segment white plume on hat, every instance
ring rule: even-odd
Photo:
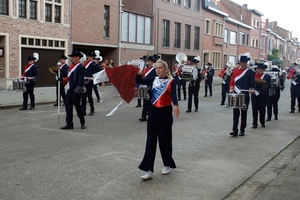
[[[96,56],[95,57],[96,59],[100,59],[101,62],[103,59],[101,55],[100,57],[100,51],[98,50],[93,51],[95,52]]]
[[[36,51],[35,53],[34,51],[33,56],[34,57],[37,59],[35,61],[36,63],[39,59],[39,55]]]

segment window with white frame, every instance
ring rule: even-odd
[[[210,20],[206,20],[205,27],[205,34],[210,35]]]
[[[224,24],[216,21],[215,24],[215,29],[214,33],[215,31],[214,35],[220,37],[224,38],[223,37],[224,31]]]
[[[35,21],[37,18],[37,3],[39,3],[35,0],[19,0],[18,5],[18,14],[20,18],[34,19]],[[0,3],[1,5],[1,0]]]
[[[191,8],[191,0],[185,0],[184,5],[184,7],[189,8]]]
[[[49,22],[60,23],[61,23],[62,19],[62,5],[63,7],[62,1],[64,0],[46,0],[45,5],[45,21]]]
[[[200,48],[200,27],[195,26],[194,31],[194,50],[199,50]]]
[[[181,44],[180,46],[181,40],[181,33],[180,35],[181,31],[181,23],[175,22],[174,25],[174,47],[176,48],[180,48]]]
[[[187,25],[186,23],[185,28],[185,49],[190,49],[191,34],[191,25]]]
[[[9,13],[8,14],[8,9],[9,3],[8,5],[9,1],[7,0],[0,0],[0,15],[8,15]]]
[[[181,0],[174,0],[174,3],[178,5],[181,5]]]
[[[163,20],[163,24],[161,25],[163,25],[162,34],[162,46],[169,47],[170,35],[170,21],[168,20]]]
[[[131,13],[126,12],[122,12],[122,34],[121,39],[122,37],[122,42],[127,42],[145,44],[150,44],[151,40],[151,18],[140,15],[138,15]]]
[[[258,48],[258,39],[256,38],[251,38],[251,47]]]
[[[244,45],[246,45],[246,36],[244,32],[240,32],[239,34],[240,34],[239,40],[239,44]]]
[[[224,42],[227,43],[228,43],[228,29],[224,29]]]
[[[255,18],[253,18],[252,21],[252,26],[256,28],[259,28],[259,19]]]
[[[221,69],[221,52],[215,51],[214,50],[212,57],[213,55],[213,63],[212,63],[215,69]]]
[[[110,23],[110,6],[106,5],[104,5],[104,28],[103,26],[104,35],[102,36],[107,37],[109,37],[109,31],[110,25],[109,27]]]
[[[230,44],[237,44],[236,40],[237,42],[237,32],[233,31],[230,31]]]
[[[200,11],[200,0],[195,0],[195,4],[194,8],[196,11]]]

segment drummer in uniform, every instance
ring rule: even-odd
[[[271,85],[271,77],[269,74],[265,74],[264,72],[267,67],[268,66],[263,63],[258,63],[256,69],[256,73],[254,74],[255,84],[255,91],[251,96],[252,110],[253,122],[252,129],[256,129],[258,125],[258,112],[259,114],[259,120],[261,124],[261,127],[265,128],[265,118],[267,102],[269,94],[269,89]]]
[[[58,106],[58,100],[61,96],[62,98],[64,103],[63,104],[64,107],[66,102],[65,86],[62,82],[57,80],[56,83],[56,103],[52,106]],[[65,55],[61,55],[58,65],[59,69],[57,73],[60,73],[60,77],[62,78],[66,78],[68,74],[68,71],[69,67],[66,63],[67,57]],[[58,94],[58,89],[60,83],[60,94]]]
[[[281,75],[279,77],[279,85],[276,87],[271,89],[273,90],[275,90],[271,93],[269,92],[269,95],[267,103],[267,117],[266,121],[271,121],[272,115],[272,109],[274,114],[274,119],[277,120],[278,120],[278,102],[280,98],[280,92],[284,90],[285,86],[284,87],[285,77]],[[271,71],[276,72],[280,72],[279,68],[276,66],[271,69]],[[271,88],[269,88],[269,90],[270,92]]]
[[[226,64],[223,70],[220,72],[219,77],[222,78],[221,93],[221,104],[219,105],[223,105],[225,104],[226,96],[226,95],[229,91],[229,84],[231,77],[231,69],[228,68],[230,67]]]
[[[195,57],[192,61],[191,65],[194,66],[193,73],[193,78],[194,79],[190,80],[188,90],[188,104],[187,106],[188,108],[186,112],[189,113],[191,112],[192,104],[192,99],[194,96],[194,100],[195,112],[198,112],[199,101],[199,97],[200,83],[202,79],[201,78],[201,70],[197,68],[197,64],[198,64],[200,60]]]
[[[156,62],[160,57],[154,54],[153,56],[149,56],[147,60],[147,66],[144,70],[144,72],[142,78],[148,78],[157,76],[156,73],[154,65]],[[151,92],[151,88],[148,88],[148,92],[149,98],[144,98],[143,100],[142,115],[139,121],[147,121],[147,118],[146,118],[148,111],[149,113],[150,106]]]
[[[240,133],[239,135],[244,137],[245,133],[245,129],[247,124],[247,112],[250,98],[249,93],[252,94],[254,91],[255,86],[254,83],[254,79],[253,70],[247,68],[247,62],[251,59],[247,56],[243,54],[240,58],[240,67],[234,69],[232,75],[231,79],[229,84],[230,88],[229,92],[232,93],[234,92],[238,94],[244,94],[245,102],[245,107],[243,108],[233,108],[233,128],[231,133],[230,131],[230,135],[234,136],[238,136],[238,130],[239,131],[238,127],[240,115],[241,117]],[[244,90],[249,90],[249,92],[248,91]]]

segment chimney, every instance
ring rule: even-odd
[[[277,28],[277,21],[272,22],[274,23],[274,27],[272,28]]]
[[[243,4],[243,7],[248,8],[248,4]]]

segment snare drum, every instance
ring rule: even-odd
[[[18,80],[13,80],[13,89],[16,90],[23,90],[25,88],[25,84],[24,80],[22,80],[16,79]]]
[[[244,108],[245,106],[245,94],[228,93],[227,93],[227,102],[228,102],[227,106],[235,108]]]
[[[186,65],[182,67],[181,72],[182,78],[187,81],[189,81],[193,80],[193,72],[194,66],[190,66]]]
[[[138,89],[138,91],[136,95],[136,97],[141,98],[149,98],[148,87],[147,85],[140,85]]]

